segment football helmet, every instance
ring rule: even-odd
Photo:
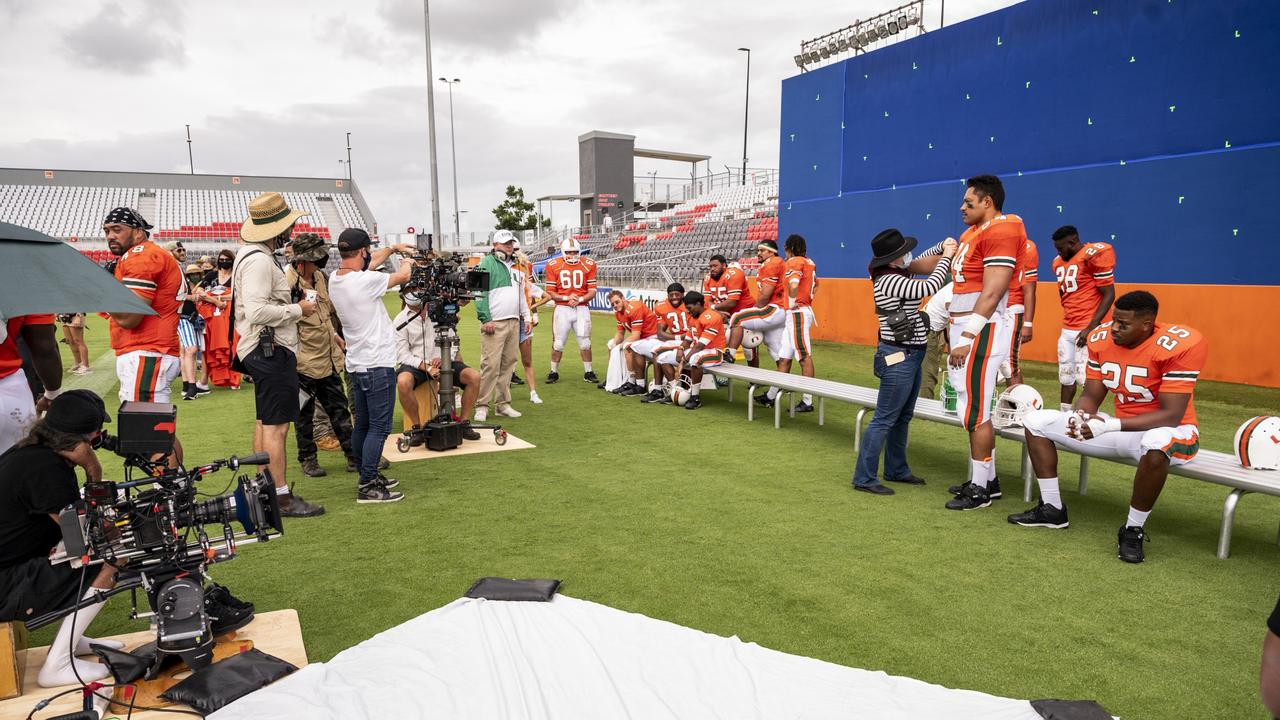
[[[1020,427],[1024,416],[1031,411],[1044,408],[1042,397],[1034,387],[1024,384],[1017,384],[1004,391],[999,397],[992,413],[992,422],[995,427],[1000,429],[1016,427]]]
[[[687,375],[683,375],[677,380],[669,383],[669,395],[672,401],[676,406],[683,407],[688,401],[692,395],[691,388],[691,378]]]
[[[744,328],[742,336],[742,346],[746,348],[755,348],[762,344],[764,338],[763,334],[755,330],[748,328]]]
[[[570,237],[563,240],[560,247],[561,253],[568,253],[572,252],[576,253],[580,253],[581,251],[580,243],[575,239]]]
[[[1259,416],[1246,421],[1236,432],[1233,444],[1238,462],[1244,467],[1252,469],[1280,470],[1280,417],[1270,416]]]

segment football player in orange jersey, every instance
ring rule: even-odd
[[[25,437],[39,415],[46,411],[54,398],[62,393],[63,368],[58,343],[54,330],[55,316],[51,314],[19,316],[0,321],[0,455]],[[46,389],[37,404],[33,399],[32,390],[22,369],[23,361],[17,342],[20,337],[25,342],[31,354],[31,366]]]
[[[1007,378],[1007,385],[1021,384],[1020,351],[1023,343],[1030,342],[1033,336],[1033,320],[1036,310],[1039,255],[1037,245],[1029,238],[1023,247],[1009,290],[1007,314],[1009,326],[1006,332],[1009,336],[1009,357],[1005,374]]]
[[[1063,325],[1058,342],[1058,362],[1062,409],[1070,409],[1077,385],[1084,383],[1087,358],[1086,342],[1091,333],[1107,316],[1115,299],[1114,272],[1116,261],[1113,247],[1106,243],[1083,244],[1075,227],[1068,225],[1056,229],[1052,237],[1059,256],[1054,259],[1053,267],[1063,308]]]
[[[791,234],[785,242],[784,249],[787,255],[784,279],[787,291],[786,304],[786,320],[784,328],[782,357],[777,361],[777,369],[781,372],[790,372],[792,360],[798,360],[801,364],[802,376],[814,377],[814,366],[811,349],[810,330],[816,322],[812,307],[818,284],[815,263],[806,256],[807,248],[805,238],[797,234]],[[805,393],[800,404],[795,407],[797,413],[814,411],[812,394]],[[771,387],[766,396],[775,400],[777,390]]]
[[[685,289],[683,285],[677,282],[669,285],[667,289],[667,300],[658,303],[654,309],[658,322],[657,337],[659,341],[653,352],[655,378],[649,394],[641,400],[645,403],[659,402],[666,404],[671,401],[662,390],[664,383],[676,379],[676,372],[680,361],[679,352],[687,342],[693,319],[684,303]]]
[[[593,371],[591,343],[591,317],[588,302],[595,297],[597,285],[595,260],[580,256],[581,247],[576,239],[569,238],[561,243],[562,257],[554,258],[545,266],[546,293],[556,304],[553,316],[553,349],[551,355],[550,370],[546,382],[551,385],[559,380],[559,363],[571,329],[577,338],[584,369],[584,381],[596,383],[600,380]]]
[[[708,274],[703,283],[703,294],[710,306],[721,313],[727,324],[734,313],[752,308],[756,304],[747,281],[746,275],[736,263],[730,264],[723,254],[712,255],[709,262]],[[759,355],[754,348],[744,348],[744,353],[751,367],[759,367]]]
[[[782,359],[786,318],[785,310],[788,294],[787,285],[784,281],[785,263],[778,255],[777,246],[774,241],[764,240],[757,245],[757,256],[762,264],[757,272],[758,292],[754,307],[734,313],[731,318],[728,348],[735,351],[741,346],[743,329],[751,329],[761,333],[763,337],[762,345],[766,346],[777,364]],[[762,406],[770,407],[774,402],[770,393],[776,396],[776,388],[769,388],[768,392],[755,396],[755,401]]]
[[[610,350],[620,345],[624,353],[628,380],[613,392],[620,395],[645,395],[646,362],[660,342],[657,336],[658,322],[656,314],[642,300],[636,299],[628,301],[621,291],[615,289],[608,293],[608,299],[615,312],[617,327],[615,335],[607,344]]]
[[[1194,386],[1209,354],[1207,342],[1199,332],[1189,327],[1157,322],[1158,302],[1150,293],[1136,290],[1116,300],[1113,320],[1098,327],[1088,339],[1089,357],[1085,388],[1073,411],[1038,410],[1027,414],[1023,421],[1029,454],[1040,487],[1041,501],[1035,508],[1008,517],[1010,523],[1031,527],[1067,528],[1068,514],[1060,495],[1055,442],[1082,454],[1137,461],[1137,466],[1128,517],[1118,533],[1118,557],[1129,563],[1143,562],[1144,525],[1162,489],[1171,465],[1182,465],[1194,458],[1199,448],[1198,429],[1193,400]],[[1098,412],[1108,391],[1115,397],[1115,418]]]
[[[718,311],[706,307],[704,295],[692,290],[684,296],[684,304],[694,318],[691,329],[689,346],[681,353],[680,363],[689,369],[691,392],[691,396],[684,406],[686,410],[697,410],[701,405],[700,392],[704,369],[721,364],[726,343],[723,318]]]
[[[969,178],[961,209],[963,222],[969,227],[962,236],[952,265],[953,295],[949,308],[950,313],[948,370],[950,382],[957,392],[958,413],[970,439],[970,480],[956,487],[957,494],[945,507],[955,510],[968,510],[986,507],[1000,495],[994,460],[995,437],[990,415],[997,371],[1007,354],[1008,344],[999,342],[1003,338],[1007,293],[1019,255],[1026,241],[1025,229],[1020,217],[1002,212],[1005,193],[1001,181],[991,174]]]

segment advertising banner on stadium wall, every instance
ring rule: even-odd
[[[620,288],[598,287],[595,297],[589,302],[588,306],[593,311],[609,312],[613,311],[607,297],[609,293],[616,289],[622,292],[627,300],[640,299],[651,308],[666,298],[666,292],[661,290]]]

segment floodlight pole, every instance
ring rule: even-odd
[[[460,238],[460,213],[458,209],[458,202],[456,150],[456,127],[454,123],[452,92],[453,85],[462,82],[457,78],[450,80],[443,77],[438,79],[448,85],[451,144],[451,154],[453,173],[453,191],[455,210],[454,214],[455,224],[455,236]]]
[[[194,175],[194,167],[192,151],[192,141],[190,131],[190,126],[188,123],[186,126],[188,150],[189,154],[189,162],[190,174]]]
[[[746,75],[746,90],[744,100],[744,122],[743,145],[743,158],[741,184],[745,185],[747,162],[747,151],[748,120],[749,100],[750,68],[750,49],[741,47],[737,50],[747,52]]]
[[[440,215],[435,123],[434,102],[434,86],[430,83],[433,76],[432,67],[431,40],[429,8],[429,0],[423,0],[426,56],[428,112],[431,204],[432,216],[432,233],[440,235]]]
[[[353,174],[351,160],[351,146],[350,142],[351,132],[346,132],[347,152],[347,159],[346,163],[347,177],[349,181],[353,179]]]

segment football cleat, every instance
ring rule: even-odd
[[[684,405],[685,410],[695,410],[701,407],[701,397],[696,395],[689,398]]]
[[[642,403],[661,403],[665,397],[663,390],[659,388],[654,389],[649,391],[641,400]]]
[[[1141,526],[1127,526],[1119,528],[1117,541],[1118,549],[1118,558],[1129,563],[1142,563],[1145,559],[1144,555],[1143,542],[1149,542],[1149,537]]]
[[[599,379],[597,375],[592,371],[586,371],[583,376],[584,381],[592,383],[598,383]]]
[[[776,402],[768,397],[767,392],[759,395],[754,396],[754,401],[759,405],[763,407],[773,407]]]
[[[969,482],[963,491],[945,504],[946,509],[962,511],[978,509],[988,507],[992,501],[987,490]]]
[[[988,483],[987,492],[992,500],[1001,499],[1002,493],[999,478],[995,477]],[[966,488],[970,485],[970,480],[960,485],[953,485],[948,488],[948,492],[954,495],[962,494]]]
[[[545,381],[548,384],[553,384],[559,381],[559,374],[555,371],[549,372]]]

